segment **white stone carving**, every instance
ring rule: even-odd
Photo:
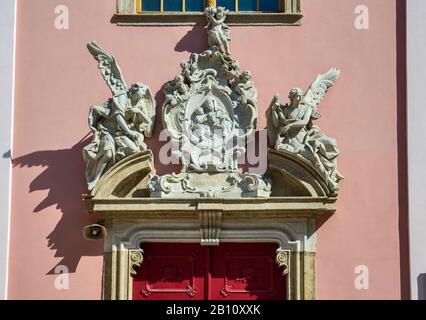
[[[222,217],[223,215],[221,211],[213,210],[209,210],[205,211],[200,211],[199,214],[200,225],[201,243],[202,246],[219,246],[219,241],[222,224]]]
[[[149,88],[141,83],[134,83],[128,88],[120,69],[114,57],[98,46],[95,42],[90,42],[88,46],[89,51],[98,62],[101,73],[112,92],[113,97],[101,105],[91,107],[89,113],[89,126],[93,134],[93,141],[83,149],[83,154],[86,164],[86,177],[89,190],[92,190],[102,175],[118,161],[128,156],[147,149],[143,137],[150,137],[153,129],[155,114],[155,101]]]
[[[133,276],[137,275],[137,273],[136,268],[140,267],[142,264],[144,259],[143,254],[144,253],[142,249],[139,249],[135,250],[129,250],[129,267],[130,275]]]
[[[174,144],[180,147],[175,153],[182,163],[182,173],[162,176],[153,176],[150,181],[151,197],[237,197],[270,196],[270,183],[260,175],[239,173],[238,160],[246,151],[246,142],[255,131],[257,120],[257,93],[249,71],[240,72],[238,62],[229,56],[229,29],[224,23],[226,11],[220,8],[206,8],[209,49],[199,54],[193,53],[189,60],[181,63],[182,73],[164,87],[165,98],[162,114],[164,127],[169,131]]]
[[[228,26],[224,23],[226,19],[226,14],[229,12],[223,7],[217,7],[211,6],[206,8],[205,12],[207,20],[207,24],[208,42],[210,48],[220,49],[223,46],[225,55],[230,56],[229,43],[231,41],[230,36],[230,30]]]
[[[339,190],[338,182],[344,178],[337,170],[337,160],[339,153],[336,140],[321,133],[319,128],[312,123],[321,117],[317,110],[317,108],[320,102],[324,99],[328,89],[333,85],[340,75],[340,71],[335,68],[331,68],[327,73],[318,75],[305,94],[301,88],[292,88],[288,96],[290,100],[288,104],[282,105],[277,94],[273,99],[267,112],[268,132],[269,138],[271,143],[277,151],[296,154],[310,161],[313,166],[325,181],[332,194],[337,194]]]
[[[245,197],[268,197],[270,194],[271,186],[268,178],[259,175],[247,173],[243,174],[236,172],[208,174],[210,173],[193,173],[184,172],[177,174],[169,174],[162,176],[152,176],[149,182],[149,186],[151,193],[151,197],[165,197],[179,195],[180,198],[191,198],[196,196],[203,197],[220,197],[224,198]]]
[[[287,250],[279,249],[277,251],[276,258],[276,262],[280,268],[283,268],[282,275],[284,275],[284,276],[289,274],[290,263],[290,259],[291,251]]]

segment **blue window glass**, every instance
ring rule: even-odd
[[[224,7],[230,11],[235,11],[235,0],[217,0],[217,6],[221,6]]]
[[[182,0],[163,0],[163,10],[166,11],[176,11],[181,12],[182,10]],[[146,0],[142,0],[144,1]]]
[[[160,11],[161,7],[160,2],[160,0],[142,0],[142,11]]]
[[[279,0],[260,0],[259,6],[259,10],[265,12],[278,12],[279,10]]]
[[[203,12],[204,10],[204,0],[186,0],[185,3],[185,10],[189,12]]]
[[[238,10],[241,11],[257,11],[257,0],[239,0],[238,3]]]

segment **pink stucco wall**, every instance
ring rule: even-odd
[[[82,237],[81,228],[92,221],[85,211],[80,196],[85,192],[84,171],[81,149],[87,142],[87,113],[89,105],[105,101],[110,94],[85,46],[88,41],[95,40],[117,57],[128,83],[139,81],[148,84],[155,93],[159,93],[162,85],[179,73],[179,62],[189,57],[190,52],[203,50],[206,46],[206,37],[201,27],[119,27],[109,21],[115,10],[115,0],[18,0],[18,9],[16,91],[12,215],[9,284],[9,299],[99,299],[101,294],[102,242],[86,242]],[[398,196],[396,26],[396,0],[363,0],[370,10],[370,30],[359,31],[354,28],[354,8],[359,4],[359,0],[303,0],[304,18],[301,27],[232,27],[232,53],[243,69],[251,69],[259,94],[259,128],[265,127],[264,113],[273,95],[278,92],[284,97],[291,86],[307,87],[315,75],[336,65],[341,68],[342,76],[321,107],[322,118],[318,123],[325,133],[338,139],[341,152],[339,167],[345,177],[337,204],[337,213],[320,226],[318,233],[317,278],[317,299],[397,299],[401,297],[398,222],[399,209]],[[53,269],[58,265],[67,265],[71,272],[69,290],[55,290]],[[70,29],[59,31],[54,28],[55,6],[66,4],[70,10]],[[354,270],[357,265],[367,265],[370,273],[370,289],[361,291],[354,288]],[[158,152],[159,143],[154,138],[147,141],[154,152]],[[171,170],[156,162],[157,171],[163,173]],[[158,113],[155,138],[161,129],[160,113]],[[156,101],[161,104],[161,93]]]

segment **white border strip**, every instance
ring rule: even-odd
[[[426,76],[426,4],[426,0],[407,0],[407,87],[408,154],[409,200],[410,264],[412,299],[426,299],[426,252],[425,248],[426,238],[426,144],[426,102],[425,98]]]
[[[13,117],[15,85],[15,64],[16,42],[16,28],[17,0],[0,0],[0,89],[0,173],[0,257],[0,300],[7,299],[8,283],[9,250],[10,236],[11,204],[12,171],[12,164],[10,159],[3,157],[6,152],[10,150],[10,155],[12,154],[13,140]]]

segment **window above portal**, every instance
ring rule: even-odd
[[[204,0],[137,0],[136,5],[136,13],[163,12],[173,12],[178,13],[197,12],[203,13],[206,5],[212,4],[218,6],[226,7],[230,12],[256,12],[260,13],[267,12],[281,12],[281,3],[285,4],[285,2],[280,0],[218,0],[209,2]]]
[[[227,21],[228,24],[264,25],[299,25],[302,17],[301,8],[301,0],[117,0],[117,13],[114,18],[115,22],[120,25],[183,25],[204,24],[204,11],[206,7],[213,6],[221,6],[229,10]]]

